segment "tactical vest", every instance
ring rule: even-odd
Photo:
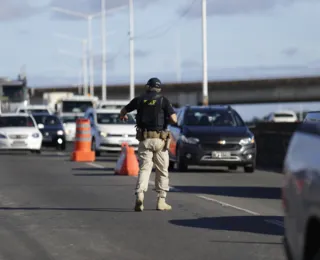
[[[165,129],[165,122],[164,113],[162,107],[163,96],[158,94],[154,96],[148,95],[147,96],[146,94],[141,96],[138,102],[137,117],[136,116],[137,123],[137,127],[144,130],[155,131],[160,131]]]

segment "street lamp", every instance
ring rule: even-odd
[[[134,59],[134,9],[133,0],[129,0],[129,38],[130,58],[130,98],[131,100],[134,98],[135,94],[135,77],[134,72],[135,74]]]
[[[105,16],[107,11],[105,9],[105,4],[104,0],[101,0],[101,10],[102,8],[101,12],[93,14],[85,14],[57,7],[52,7],[53,10],[59,12],[69,15],[87,19],[88,23],[88,46],[90,61],[89,59],[90,67],[90,92],[93,97],[94,95],[94,68],[92,45],[92,19],[94,18],[102,15],[102,25],[103,25],[101,30],[102,38],[102,68],[105,72],[101,73],[103,78],[102,80],[105,84],[103,87],[103,92],[107,93],[106,92],[106,69],[105,71],[106,65],[106,39],[105,20]],[[113,9],[108,9],[108,12],[113,12],[122,9],[127,6],[119,6],[121,7],[111,8]]]
[[[85,14],[78,12],[73,11],[57,7],[52,7],[52,10],[63,13],[69,15],[82,18],[87,19],[88,23],[88,50],[89,54],[90,72],[90,93],[93,97],[94,95],[94,67],[92,45],[92,19],[101,15],[101,13],[89,14]]]
[[[208,97],[208,77],[207,58],[207,2],[206,0],[202,0],[202,31],[203,57],[203,105],[207,106],[209,102]]]

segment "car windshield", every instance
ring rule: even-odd
[[[244,126],[244,124],[240,117],[235,114],[231,111],[223,110],[204,110],[200,111],[192,110],[187,112],[186,117],[186,125],[191,126],[206,126],[227,127],[235,127]]]
[[[34,115],[35,121],[36,119],[37,124],[42,124],[46,126],[57,126],[61,124],[59,119],[55,116],[39,115]]]
[[[31,117],[21,116],[0,116],[0,127],[35,127],[34,123]]]
[[[135,120],[132,114],[127,114],[128,118],[128,120],[126,121],[121,121],[119,115],[119,113],[98,113],[97,116],[97,123],[100,124],[136,124]]]
[[[76,123],[77,118],[80,118],[77,116],[62,116],[61,119],[63,123]]]

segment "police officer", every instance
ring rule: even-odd
[[[169,122],[173,123],[177,123],[177,116],[169,100],[160,94],[162,86],[161,81],[157,78],[150,78],[146,85],[146,92],[140,96],[135,98],[121,110],[120,117],[123,121],[129,118],[125,115],[137,109],[137,114],[136,118],[137,124],[137,138],[139,141],[138,153],[140,165],[140,169],[136,187],[136,198],[135,211],[143,211],[144,194],[148,189],[149,180],[154,162],[156,170],[155,186],[158,194],[157,206],[157,210],[170,210],[173,208],[166,203],[166,196],[169,189],[169,175],[168,171],[169,165],[169,157],[168,148],[170,141],[170,133],[166,130]]]

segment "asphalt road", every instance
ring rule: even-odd
[[[129,260],[183,260],[208,259],[231,260],[238,259],[255,260],[266,259],[281,260],[285,259],[281,241],[283,233],[283,223],[280,196],[280,187],[282,183],[282,175],[277,173],[258,171],[253,174],[246,174],[241,171],[229,172],[223,169],[197,168],[188,173],[171,172],[171,190],[167,200],[174,208],[169,212],[159,212],[155,210],[156,202],[156,194],[153,190],[153,175],[150,184],[150,188],[146,196],[145,212],[134,212],[134,186],[137,178],[126,176],[116,176],[113,172],[117,155],[104,155],[92,163],[78,163],[70,161],[69,153],[61,153],[54,151],[47,151],[40,155],[33,155],[25,153],[0,153],[0,260],[23,259],[96,260],[100,259]]]

